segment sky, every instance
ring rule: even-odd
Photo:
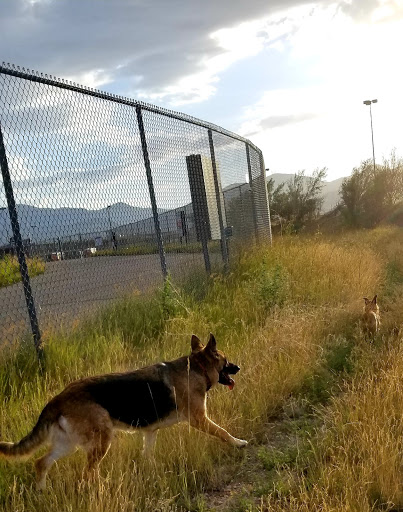
[[[327,181],[349,175],[362,160],[372,157],[371,132],[369,108],[362,101],[369,99],[379,100],[372,107],[376,161],[388,157],[393,149],[403,157],[402,122],[403,118],[401,49],[403,45],[403,0],[323,0],[310,3],[300,0],[0,0],[0,60],[74,81],[81,84],[184,112],[222,126],[247,138],[263,150],[266,167],[273,173],[292,173],[304,169],[309,176],[316,168],[328,167]]]

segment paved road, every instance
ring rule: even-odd
[[[32,279],[31,284],[38,315],[41,331],[63,324],[68,326],[74,319],[112,301],[130,294],[136,291],[145,292],[162,284],[162,276],[159,255],[141,255],[139,256],[113,256],[61,261],[47,263],[45,273]],[[0,289],[0,342],[9,341],[25,332],[29,324],[22,283]],[[194,268],[202,265],[202,256],[198,254],[167,254],[167,265],[174,278],[188,273]]]

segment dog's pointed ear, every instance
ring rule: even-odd
[[[363,300],[364,300],[366,305],[371,302],[370,301],[368,298],[364,297]]]
[[[372,303],[375,304],[377,304],[377,296],[376,294],[372,300]]]
[[[206,346],[206,350],[208,350],[211,352],[215,352],[217,351],[217,347],[216,340],[213,334],[211,333],[210,333],[208,342]]]
[[[192,352],[197,352],[203,349],[204,347],[204,346],[198,337],[194,334],[193,334],[191,338],[191,346]]]

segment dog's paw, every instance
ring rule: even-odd
[[[235,446],[239,447],[240,448],[246,447],[248,444],[249,443],[245,440],[239,439],[235,439]]]

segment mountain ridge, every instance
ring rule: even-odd
[[[122,225],[133,223],[153,216],[151,207],[136,207],[120,202],[105,208],[94,210],[83,208],[71,208],[67,207],[53,208],[44,208],[23,204],[17,204],[17,211],[22,239],[30,239],[34,242],[66,237],[80,237],[81,235],[103,233]],[[1,209],[0,214],[0,245],[8,244],[12,235],[12,230],[7,209]],[[165,209],[159,209],[161,214]]]

